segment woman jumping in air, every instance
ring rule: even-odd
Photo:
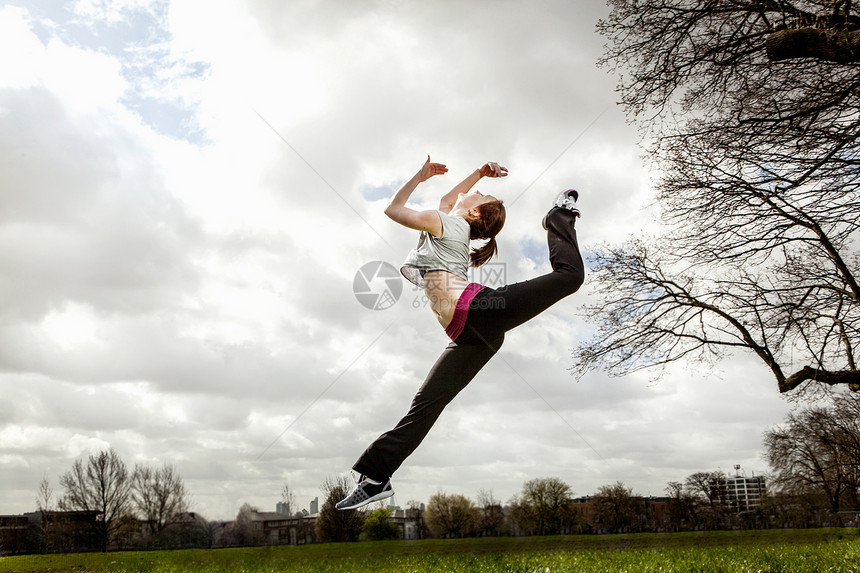
[[[526,281],[494,289],[467,282],[467,267],[485,264],[498,251],[495,238],[505,222],[505,208],[499,199],[470,190],[482,177],[505,177],[508,170],[492,162],[483,165],[442,197],[438,210],[415,211],[405,204],[417,185],[433,176],[447,172],[446,165],[430,162],[429,155],[424,165],[394,196],[384,213],[396,222],[421,232],[418,246],[410,252],[400,271],[406,278],[424,290],[432,311],[452,341],[434,365],[414,398],[409,411],[393,429],[383,434],[365,450],[353,467],[360,477],[356,486],[335,508],[342,510],[354,509],[394,495],[390,478],[408,456],[417,448],[445,407],[473,378],[500,348],[506,332],[534,317],[555,303],[578,290],[584,280],[584,266],[579,251],[574,224],[580,214],[576,202],[579,193],[570,189],[559,194],[542,222],[547,232],[551,273]],[[486,244],[470,252],[470,240],[489,240]]]

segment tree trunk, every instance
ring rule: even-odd
[[[776,61],[797,58],[811,58],[840,63],[849,63],[860,62],[860,30],[838,30],[806,27],[802,28],[781,30],[769,35],[766,41],[766,50],[769,60]]]

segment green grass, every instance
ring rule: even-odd
[[[202,572],[206,573],[309,572],[483,572],[500,571],[530,573],[651,571],[796,573],[801,572],[860,572],[860,537],[856,529],[818,529],[814,530],[792,530],[596,536],[571,536],[378,542],[206,550],[0,557],[0,572],[141,572],[164,573]]]

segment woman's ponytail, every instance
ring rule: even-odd
[[[478,267],[488,262],[499,251],[495,237],[501,230],[505,221],[505,209],[502,201],[496,200],[483,204],[478,207],[480,215],[477,219],[470,221],[470,239],[488,239],[488,242],[479,248],[473,248],[470,255],[471,267]]]
[[[471,267],[478,267],[484,264],[497,254],[498,249],[495,237],[491,237],[488,242],[479,248],[473,248],[470,254]]]

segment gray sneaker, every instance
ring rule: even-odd
[[[558,208],[566,209],[574,213],[578,218],[581,214],[577,204],[578,194],[577,190],[569,189],[564,191],[563,191],[556,197],[550,210],[543,218],[542,223],[544,230],[547,230],[547,226],[546,221],[549,214],[553,209]]]
[[[394,495],[390,480],[383,483],[376,483],[362,476],[352,491],[342,500],[335,504],[335,508],[339,510],[350,510],[359,508],[375,501],[385,499]]]

